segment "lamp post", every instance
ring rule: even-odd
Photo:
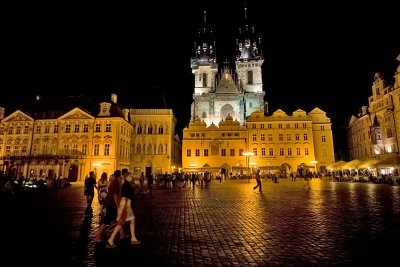
[[[243,152],[243,155],[246,156],[246,162],[247,170],[247,174],[248,176],[250,172],[249,163],[249,157],[254,155],[254,152]]]

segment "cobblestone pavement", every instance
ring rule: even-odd
[[[84,217],[85,203],[82,184],[74,184],[69,188],[40,192],[26,192],[7,198],[1,198],[2,266],[7,266],[5,258],[9,258],[10,266],[31,265],[50,266],[250,266],[400,266],[400,187],[380,184],[331,182],[313,179],[310,191],[304,187],[305,181],[280,180],[278,184],[263,180],[263,193],[253,191],[254,179],[249,183],[245,180],[229,180],[222,183],[213,183],[209,189],[194,188],[174,189],[155,187],[153,199],[147,195],[137,194],[135,209],[137,220],[137,237],[143,242],[133,247],[120,241],[116,249],[106,249],[104,244],[95,244],[94,237],[98,230],[98,215],[89,218]],[[94,199],[94,213],[98,214],[98,203]]]

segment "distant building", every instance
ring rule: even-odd
[[[400,124],[400,64],[394,76],[395,80],[394,84],[388,84],[384,78],[379,72],[375,74],[373,83],[371,88],[372,94],[368,99],[368,106],[363,106],[360,113],[351,117],[347,130],[348,148],[350,160],[356,159],[365,160],[378,155],[391,154],[399,152]],[[400,54],[398,59],[400,62]]]
[[[216,49],[211,30],[203,19],[205,26],[199,32],[199,37],[196,42],[195,55],[191,60],[191,66],[195,81],[191,116],[191,123],[183,130],[182,151],[182,166],[184,172],[201,172],[206,171],[222,173],[228,175],[239,175],[251,172],[256,168],[268,172],[278,173],[284,176],[292,172],[302,175],[308,172],[317,171],[324,171],[328,165],[334,162],[334,154],[331,121],[322,110],[316,108],[307,114],[301,110],[294,111],[291,116],[279,109],[270,116],[266,115],[268,111],[264,96],[262,76],[262,67],[264,60],[260,47],[261,40],[256,36],[254,28],[247,23],[247,11],[245,8],[245,25],[240,28],[236,42],[235,71],[225,62],[219,72],[215,53]]]
[[[350,160],[359,160],[365,163],[357,165],[357,169],[373,169],[373,175],[388,174],[395,174],[400,168],[399,148],[400,132],[400,64],[395,72],[393,84],[388,83],[379,72],[375,74],[373,83],[371,89],[372,93],[368,100],[368,106],[363,106],[360,113],[351,117],[347,129],[347,141]],[[400,54],[396,59],[400,62]]]

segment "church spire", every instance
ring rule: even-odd
[[[238,37],[236,40],[236,59],[241,61],[256,60],[263,59],[261,48],[261,38],[256,36],[254,25],[250,27],[248,19],[248,13],[246,3],[244,6],[244,24],[238,30]]]
[[[192,65],[196,60],[196,63],[202,65],[212,63],[216,63],[215,41],[211,27],[208,26],[207,21],[207,12],[205,9],[203,12],[203,25],[199,29],[197,38],[194,43],[195,43],[195,56],[192,60]]]

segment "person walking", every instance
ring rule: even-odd
[[[103,172],[98,182],[97,181],[98,199],[100,206],[100,212],[104,212],[103,211],[105,207],[105,201],[107,194],[109,183],[108,179],[107,174],[106,172]]]
[[[134,189],[132,186],[133,175],[131,172],[127,172],[123,178],[124,180],[121,187],[121,200],[118,207],[117,219],[117,223],[114,228],[107,242],[106,248],[115,248],[114,240],[116,235],[120,230],[126,222],[130,222],[131,245],[137,245],[141,242],[136,238],[135,229],[135,217],[132,208],[132,203],[134,200]]]
[[[259,192],[262,192],[262,186],[260,174],[260,170],[257,170],[256,175],[256,179],[257,185],[253,187],[253,190],[257,189],[258,188],[259,188]]]
[[[114,177],[111,181],[108,188],[106,197],[105,202],[105,208],[104,213],[101,214],[100,221],[100,225],[95,240],[96,244],[102,242],[102,238],[104,233],[108,226],[109,226],[115,222],[117,217],[117,208],[120,202],[121,196],[121,189],[122,179],[121,170],[115,170],[113,176]],[[124,232],[122,226],[119,231],[120,239],[124,239],[128,236]]]
[[[92,215],[93,212],[91,204],[92,206],[92,204],[95,193],[95,187],[97,190],[96,180],[94,171],[90,171],[88,176],[85,178],[84,185],[84,194],[86,198],[87,207],[86,207],[85,211],[85,215],[88,216]]]

